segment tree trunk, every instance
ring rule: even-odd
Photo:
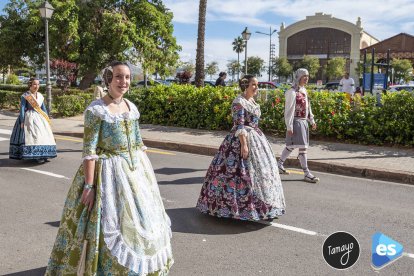
[[[93,83],[96,77],[97,76],[95,72],[89,71],[83,76],[83,77],[80,83],[79,88],[79,89],[84,90],[88,89]]]
[[[239,57],[240,53],[238,51],[238,60],[237,71],[238,69],[237,74],[237,81],[239,81],[239,76],[240,70],[239,66],[240,68],[240,64]]]
[[[204,71],[204,50],[205,32],[206,14],[207,0],[200,0],[199,5],[199,9],[198,32],[197,46],[196,61],[196,66],[195,85],[198,87],[202,87],[204,83],[205,74]]]

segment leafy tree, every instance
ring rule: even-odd
[[[289,62],[286,57],[281,57],[279,58],[275,58],[273,61],[272,73],[273,75],[277,75],[279,78],[280,80],[280,77],[285,77],[286,79],[291,75],[293,71],[293,67],[292,66]]]
[[[64,60],[60,60],[54,59],[56,60],[52,60],[50,66],[51,70],[57,78],[56,82],[58,87],[59,87],[63,90],[61,91],[66,91],[70,84],[71,83],[75,80],[75,76],[74,72],[75,72],[77,68],[77,64],[72,62],[69,62]]]
[[[239,80],[240,66],[240,53],[244,52],[245,42],[242,37],[238,36],[237,39],[236,37],[232,43],[233,47],[233,52],[234,50],[237,54],[238,59],[237,60],[237,66],[238,64],[237,71],[237,80]]]
[[[211,62],[206,65],[205,71],[209,76],[210,74],[210,80],[212,79],[212,75],[216,74],[219,70],[218,63],[215,61],[213,61]]]
[[[197,47],[196,56],[196,70],[195,83],[197,87],[202,87],[204,83],[204,77],[205,79],[204,70],[204,50],[205,34],[206,14],[207,4],[207,0],[200,0],[199,3],[199,7],[198,30]]]
[[[396,79],[398,80],[402,79],[406,82],[408,82],[410,80],[412,73],[413,69],[413,65],[411,64],[410,60],[406,59],[393,59],[392,62],[392,68],[394,68],[395,76]]]
[[[24,65],[23,58],[27,52],[27,47],[23,46],[29,44],[26,42],[32,38],[27,30],[27,23],[24,21],[28,14],[24,10],[24,4],[14,0],[11,0],[5,7],[4,14],[0,15],[0,69],[3,76],[3,83],[6,75],[10,69],[13,70],[13,67],[19,67]]]
[[[261,76],[261,72],[264,71],[264,60],[257,56],[251,56],[253,57],[248,57],[247,62],[247,73],[250,74],[257,76]],[[242,70],[245,71],[245,66],[243,66]]]
[[[232,80],[234,80],[234,77],[237,72],[237,74],[239,73],[240,65],[238,61],[237,60],[233,60],[227,63],[227,69],[229,73],[229,75],[233,76],[232,77]]]
[[[328,79],[327,81],[330,79],[336,79],[344,75],[345,71],[345,67],[346,61],[344,58],[340,57],[336,57],[329,60],[328,61],[326,66],[325,67],[325,72]]]
[[[310,78],[314,79],[320,67],[319,59],[316,57],[309,56],[305,55],[303,59],[301,60],[300,65],[302,68],[306,68],[309,72],[309,74]]]
[[[157,71],[161,74],[169,70],[165,69],[177,62],[179,48],[173,35],[172,15],[160,0],[145,1],[135,0],[126,1],[112,0],[97,0],[93,1],[79,0],[49,0],[55,9],[53,16],[49,22],[50,40],[50,55],[52,59],[62,59],[79,64],[79,66],[75,74],[83,76],[81,83],[81,89],[87,88],[93,81],[98,72],[111,61],[116,59],[128,61],[132,63],[141,63],[144,71],[149,72]],[[19,27],[13,30],[18,33],[18,37],[11,37],[7,43],[15,46],[16,49],[24,49],[20,57],[26,56],[40,67],[44,61],[44,25],[38,11],[39,1],[12,0],[6,5],[5,16],[17,14],[15,21]],[[1,39],[0,44],[6,43]]]

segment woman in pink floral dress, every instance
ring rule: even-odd
[[[233,127],[222,143],[207,172],[196,207],[202,212],[213,216],[247,220],[272,219],[285,213],[285,199],[276,161],[272,149],[265,136],[258,126],[259,120],[261,114],[260,107],[252,98],[257,94],[258,80],[252,75],[246,75],[239,81],[242,94],[235,98],[232,105]]]

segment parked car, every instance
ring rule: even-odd
[[[332,91],[339,91],[339,82],[327,82],[324,87],[323,89],[325,90]]]
[[[272,90],[278,88],[278,85],[276,83],[270,82],[258,82],[258,88],[261,89]]]
[[[149,87],[151,86],[162,85],[163,83],[159,81],[155,80],[147,80],[147,86]],[[144,87],[145,85],[145,81],[143,80],[141,81],[139,81],[133,86],[138,87]]]
[[[389,87],[389,91],[392,92],[403,91],[414,92],[414,85],[394,85]]]
[[[204,82],[204,86],[210,86],[215,87],[215,83],[216,82],[212,81],[205,80]],[[194,85],[195,85],[195,80],[191,81],[191,84]]]

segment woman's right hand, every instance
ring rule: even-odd
[[[95,198],[95,190],[94,188],[90,189],[86,189],[84,188],[81,199],[81,201],[88,209],[88,211],[91,211],[93,207]]]
[[[293,131],[292,130],[288,130],[287,132],[288,136],[293,136]]]
[[[24,123],[21,123],[20,127],[23,128],[24,128]]]
[[[249,150],[247,145],[245,144],[246,145],[241,145],[241,154],[243,159],[247,159],[248,158]]]

